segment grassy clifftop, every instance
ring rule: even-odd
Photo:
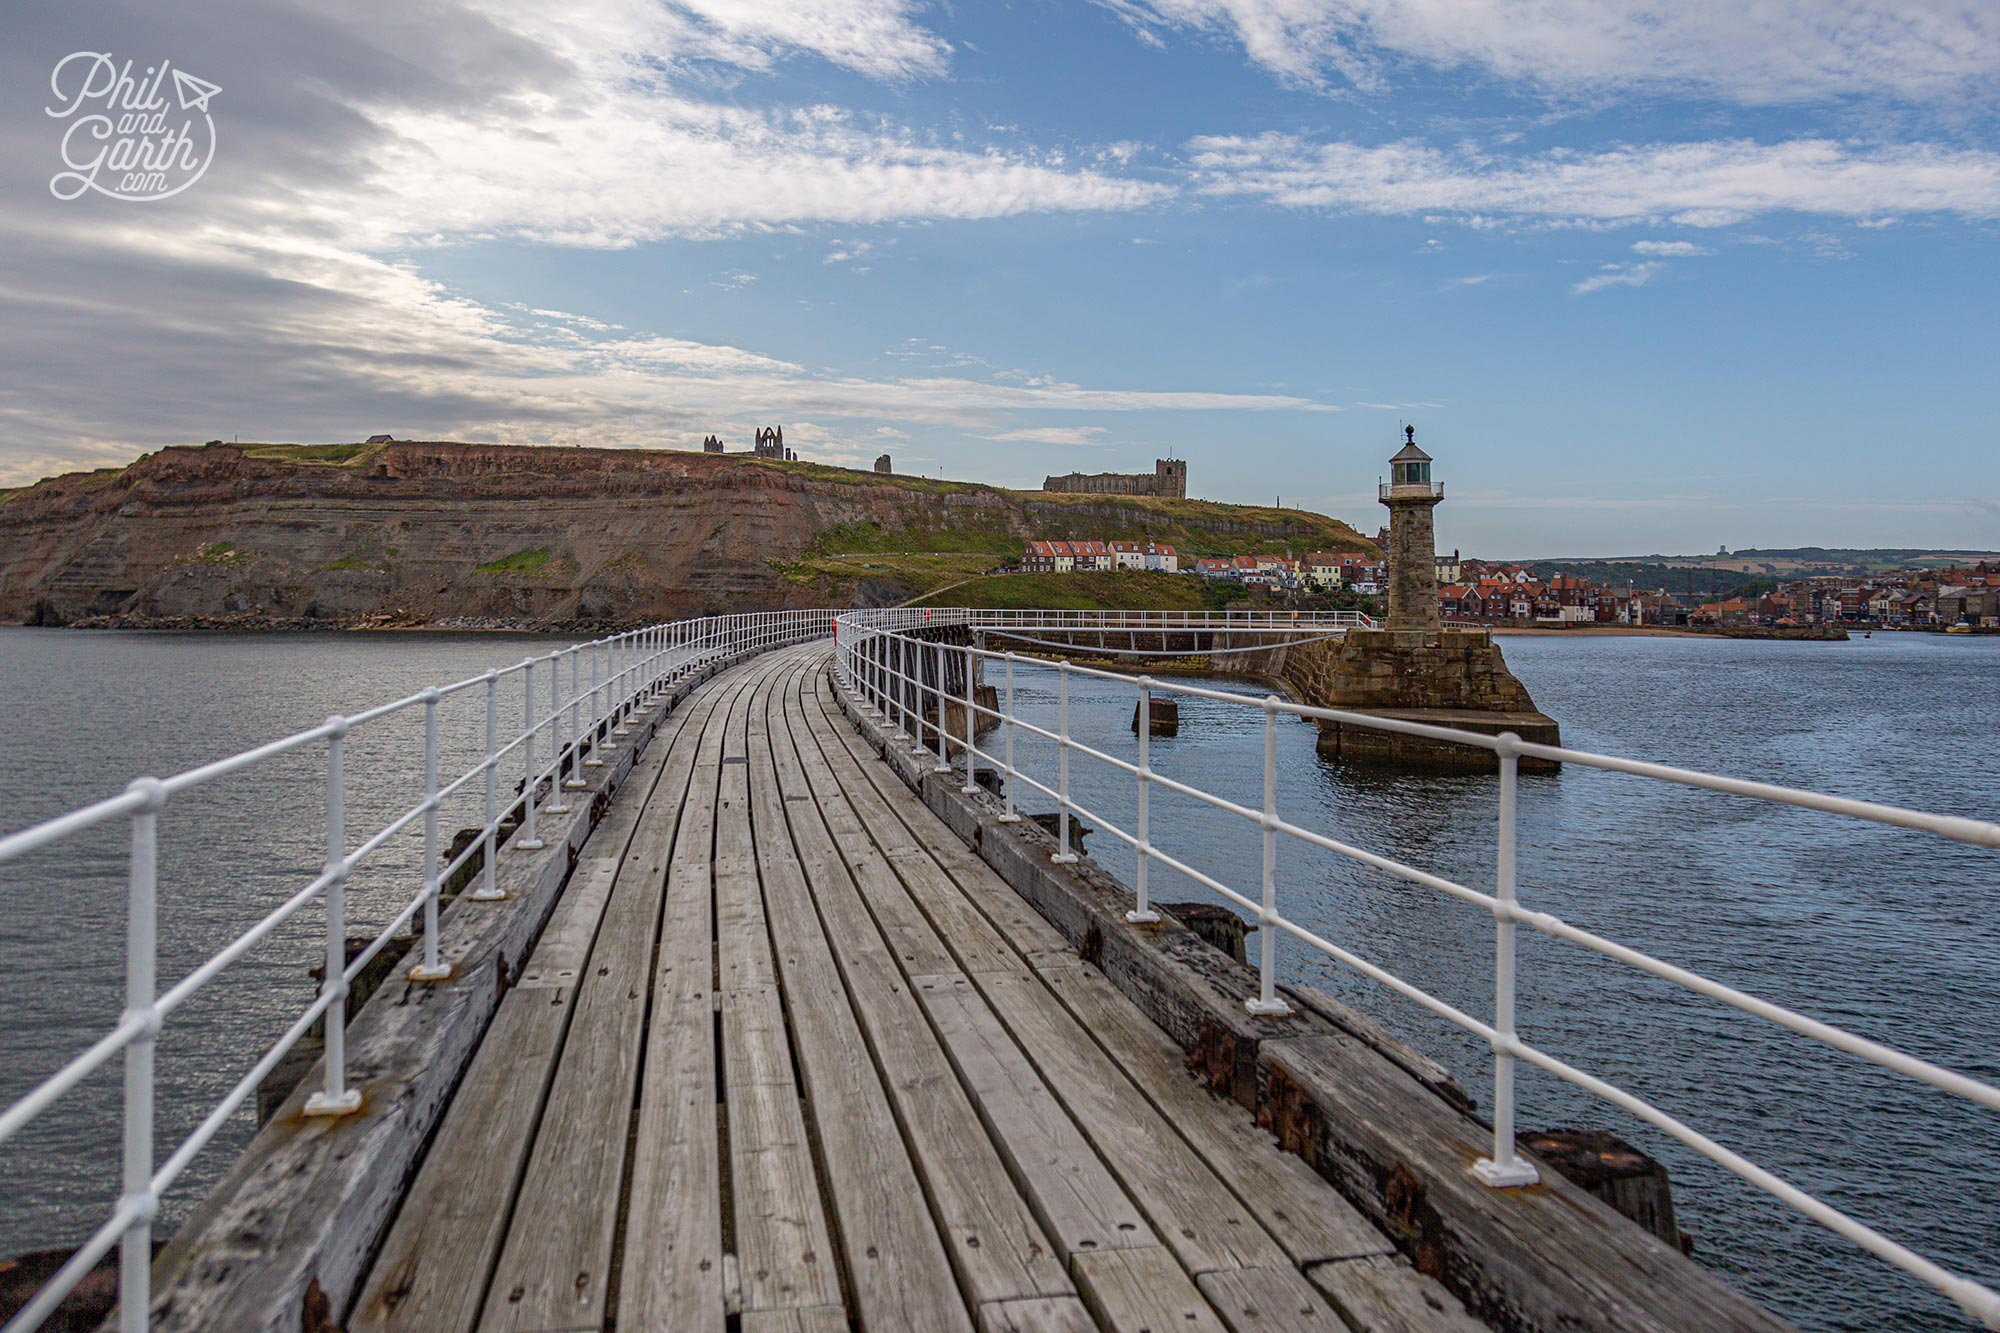
[[[918,605],[962,606],[988,610],[1042,609],[1057,610],[1215,610],[1207,584],[1191,576],[1128,570],[1103,572],[1051,574],[1017,574],[983,577],[941,589],[920,599]]]
[[[1201,557],[1288,550],[1294,553],[1373,550],[1372,544],[1344,522],[1312,511],[1226,504],[1207,500],[1057,494],[962,486],[1004,496],[1009,503],[959,515],[944,523],[885,526],[872,522],[834,525],[819,532],[807,550],[781,567],[793,581],[847,589],[863,583],[897,584],[914,597],[1018,561],[1027,540],[1136,540],[1172,544],[1184,564]]]
[[[1025,542],[1036,539],[1147,540],[1174,544],[1185,561],[1209,554],[1368,548],[1353,528],[1318,513],[1190,500],[1052,494],[731,454],[399,441],[375,445],[216,444],[162,449],[127,466],[56,477],[0,496],[0,622],[162,624],[547,623],[628,623],[715,611],[899,602],[978,578],[1019,559]],[[1167,599],[1195,595],[1190,579],[1153,590]],[[1124,586],[1090,584],[1093,605]]]

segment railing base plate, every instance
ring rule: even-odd
[[[328,1098],[324,1092],[314,1093],[307,1100],[303,1109],[303,1114],[310,1117],[335,1117],[347,1115],[358,1110],[362,1101],[359,1089],[349,1089],[337,1098]]]
[[[1489,1158],[1480,1158],[1473,1164],[1473,1173],[1482,1183],[1493,1188],[1506,1188],[1533,1184],[1539,1182],[1539,1171],[1531,1164],[1518,1158],[1503,1166]]]

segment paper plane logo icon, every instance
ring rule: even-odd
[[[219,86],[189,74],[178,67],[172,71],[181,108],[185,110],[198,110],[206,114],[209,99],[221,91]]]

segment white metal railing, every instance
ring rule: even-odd
[[[1305,611],[1278,609],[1236,609],[1213,611],[1138,610],[1124,611],[1056,610],[973,610],[950,607],[902,607],[890,612],[879,611],[864,613],[887,626],[918,628],[928,624],[976,623],[995,632],[1010,630],[1071,630],[1081,632],[1162,631],[1173,632],[1236,632],[1262,634],[1287,634],[1321,629],[1376,628],[1378,622],[1363,612],[1351,610]]]
[[[109,1217],[0,1333],[22,1333],[37,1328],[115,1243],[120,1246],[120,1327],[128,1333],[146,1328],[150,1298],[151,1230],[162,1196],[297,1041],[324,1018],[323,1082],[306,1103],[307,1115],[343,1115],[359,1107],[359,1091],[346,1085],[345,1001],[350,985],[389,940],[422,913],[422,957],[408,972],[412,981],[438,982],[451,974],[437,952],[440,887],[480,855],[479,884],[462,895],[473,902],[500,899],[496,876],[501,826],[518,805],[522,816],[508,849],[538,850],[536,815],[568,813],[567,792],[584,787],[583,771],[600,765],[660,693],[711,664],[832,633],[834,611],[812,610],[709,617],[661,624],[572,646],[345,716],[331,717],[317,727],[167,778],[136,778],[121,794],[0,839],[0,866],[113,820],[130,823],[125,1010],[113,1029],[0,1114],[2,1145],[95,1070],[124,1055],[122,1194]],[[156,987],[159,822],[176,795],[290,753],[324,745],[326,859],[322,872],[163,992]],[[325,901],[325,972],[317,997],[167,1158],[155,1165],[154,1052],[163,1024],[190,997],[314,900]],[[346,820],[350,794],[342,761],[350,736],[383,718],[421,708],[425,747],[407,763],[424,767],[425,797],[349,850]],[[352,961],[346,957],[345,889],[350,875],[365,859],[420,822],[424,846],[422,887]],[[484,700],[484,756],[459,776],[440,782],[438,709],[458,695]],[[438,810],[450,796],[483,787],[484,821],[478,837],[448,861],[439,852]],[[518,680],[524,706],[522,731],[501,743],[499,692]],[[502,768],[521,777],[521,796],[500,800]]]
[[[1041,793],[1057,802],[1056,862],[1076,861],[1069,829],[1072,816],[1087,819],[1135,851],[1134,923],[1158,921],[1149,897],[1149,867],[1155,862],[1191,879],[1254,916],[1260,927],[1257,993],[1244,1001],[1253,1014],[1283,1014],[1289,1007],[1277,991],[1276,935],[1279,930],[1484,1040],[1493,1053],[1493,1147],[1471,1170],[1494,1188],[1533,1183],[1537,1169],[1515,1153],[1515,1063],[1524,1060],[1644,1120],[1807,1217],[1931,1285],[1988,1328],[2000,1330],[2000,1292],[1937,1264],[1767,1171],[1639,1097],[1528,1044],[1518,1034],[1515,1009],[1515,931],[1523,924],[1994,1111],[2000,1109],[2000,1088],[1832,1026],[1640,952],[1519,903],[1515,878],[1517,774],[1521,757],[1551,760],[1911,829],[1979,847],[2000,848],[2000,825],[1524,741],[1514,734],[1489,735],[1088,668],[1060,661],[1055,730],[1024,720],[1014,708],[1015,663],[1051,663],[983,647],[984,630],[1005,628],[984,612],[959,612],[951,619],[913,625],[902,612],[843,612],[836,627],[837,682],[877,725],[928,756],[935,740],[934,773],[952,773],[951,750],[964,764],[963,791],[976,792],[975,769],[983,761],[1003,774],[1001,822],[1015,822],[1016,787]],[[1497,758],[1499,791],[1495,881],[1488,893],[1282,820],[1277,806],[1276,721],[1280,715],[1402,734],[1491,751]],[[1493,1021],[1486,1023],[1284,916],[1276,899],[1278,838],[1331,852],[1489,912],[1495,920]],[[1184,696],[1263,711],[1264,766],[1261,808],[1251,808],[1160,772],[1150,764],[1149,712],[1154,694]],[[1185,796],[1256,826],[1262,843],[1262,875],[1256,896],[1223,883],[1160,845],[1149,823],[1149,794],[1155,788]],[[1069,724],[1069,682],[1079,676],[1131,687],[1137,698],[1137,762],[1128,761],[1077,739]],[[1077,803],[1070,792],[1071,755],[1104,765],[1135,783],[1136,818],[1130,830]],[[1014,763],[1017,731],[1056,746],[1054,786]],[[1002,668],[997,710],[979,705],[974,685],[982,665]],[[1002,730],[999,756],[978,748],[979,719],[991,718]],[[932,626],[963,626],[971,643],[947,643],[922,631]],[[949,734],[949,709],[960,710],[963,734]],[[943,685],[956,675],[955,693],[947,697]]]

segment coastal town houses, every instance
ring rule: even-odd
[[[1111,551],[1115,567],[1119,569],[1146,570],[1171,573],[1179,572],[1179,559],[1174,547],[1170,544],[1126,541],[1113,541],[1107,544]]]
[[[1560,627],[1599,624],[1642,626],[1802,626],[1831,623],[1922,629],[1958,627],[2000,630],[2000,571],[1983,562],[1970,567],[1901,570],[1868,576],[1818,576],[1793,580],[1773,589],[1766,581],[1719,597],[1603,585],[1581,575],[1558,571],[1543,579],[1530,565],[1463,559],[1457,554],[1439,561],[1439,609],[1442,619],[1482,624]],[[1380,555],[1364,552],[1264,552],[1195,558],[1183,565],[1172,545],[1129,539],[1106,541],[1035,541],[1027,543],[1020,567],[1027,572],[1142,570],[1195,574],[1206,582],[1236,584],[1261,596],[1347,592],[1365,597],[1381,594],[1383,567]]]
[[[1019,568],[1025,573],[1066,573],[1074,570],[1075,562],[1069,543],[1061,541],[1030,541],[1027,545]]]
[[[1963,624],[1972,628],[2000,628],[2000,587],[1992,584],[1943,585],[1936,593],[1936,621],[1947,626]]]
[[[1179,570],[1178,557],[1174,547],[1168,544],[1089,540],[1066,541],[1048,540],[1027,542],[1019,567],[1025,573],[1104,572],[1115,569],[1156,570],[1172,573]]]
[[[1201,557],[1196,560],[1195,571],[1199,577],[1208,582],[1228,582],[1237,580],[1234,557]]]

